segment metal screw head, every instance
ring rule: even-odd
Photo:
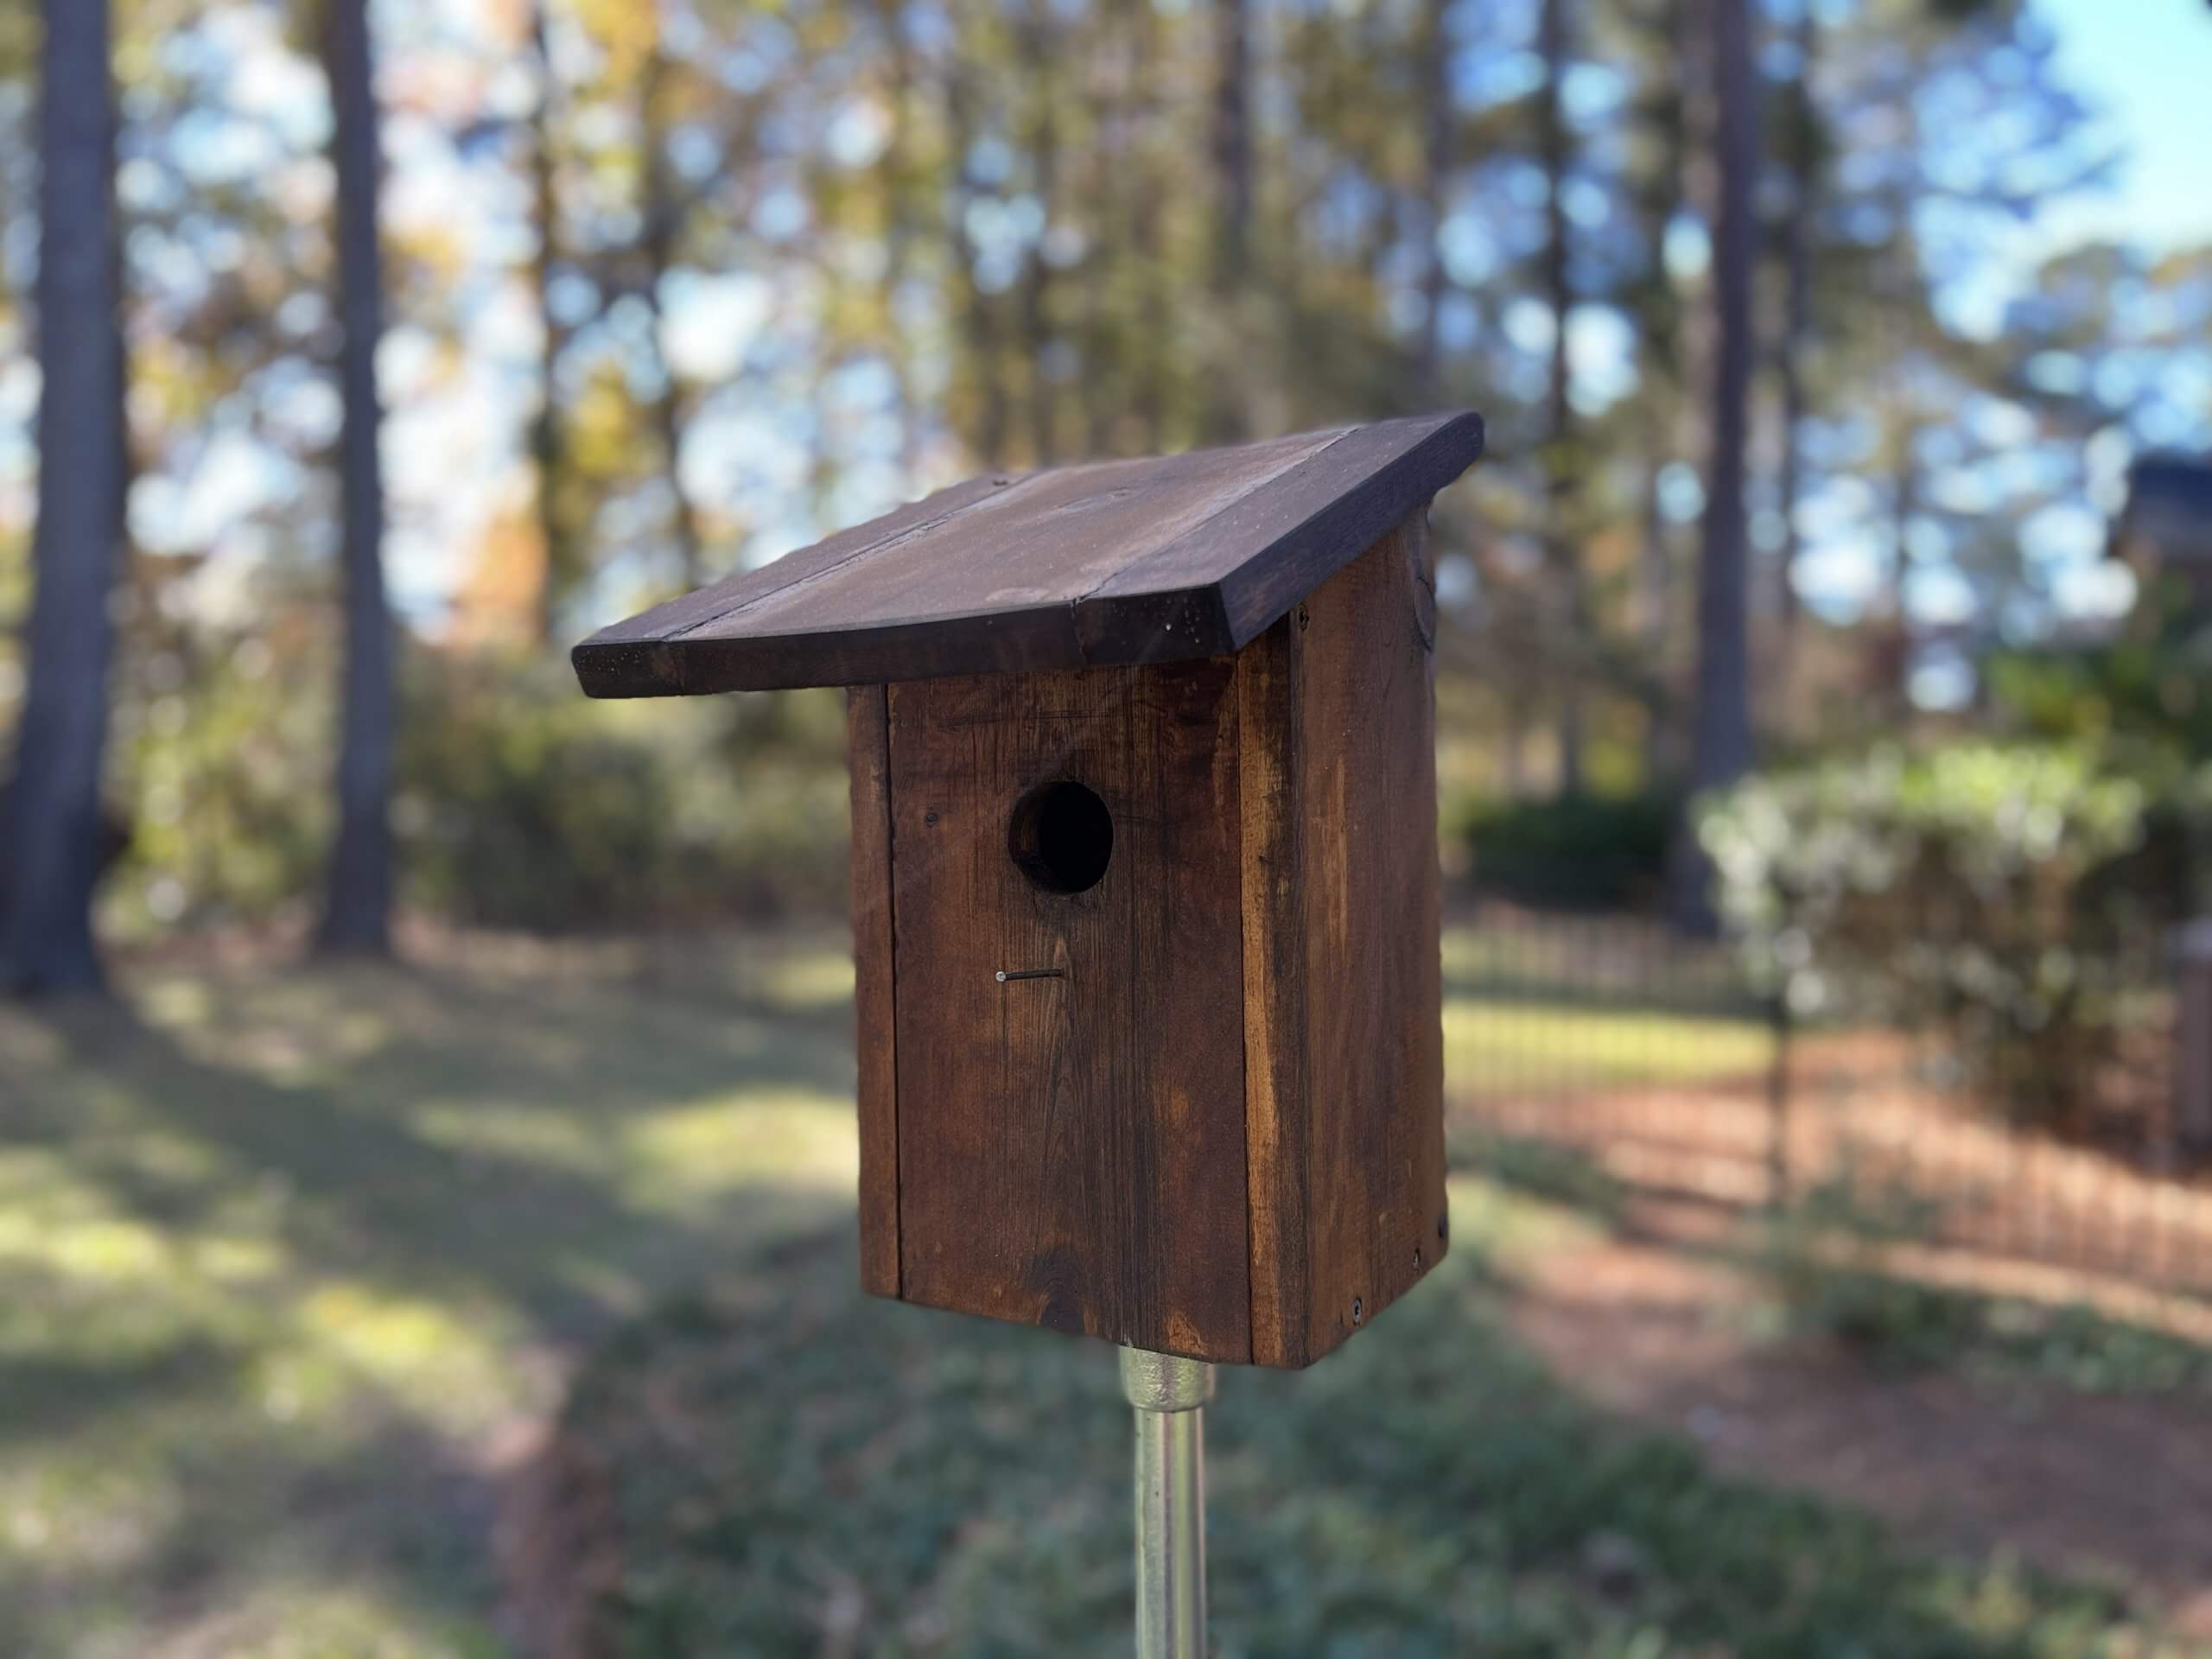
[[[1362,1323],[1363,1317],[1363,1300],[1355,1295],[1351,1304],[1351,1321],[1356,1327]]]

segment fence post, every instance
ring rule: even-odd
[[[1768,1206],[1777,1214],[1787,1208],[1789,1182],[1790,1046],[1791,1028],[1787,975],[1766,1000],[1770,1039],[1770,1058],[1767,1084],[1768,1171]]]
[[[2174,1140],[2183,1151],[2200,1154],[2212,1150],[2212,915],[2196,918],[2176,930],[2172,963],[2175,988],[2175,1089],[2172,1107]]]

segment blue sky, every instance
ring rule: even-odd
[[[2067,81],[2102,107],[2104,125],[2125,151],[2111,194],[2080,198],[2048,214],[2034,233],[2041,251],[2097,238],[2126,238],[2160,250],[2212,239],[2212,6],[2204,0],[2033,0],[2034,9],[2050,22],[2059,41],[2059,66]]]

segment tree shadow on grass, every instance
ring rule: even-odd
[[[62,1143],[70,1169],[144,1224],[176,1237],[238,1228],[272,1237],[293,1276],[368,1280],[402,1293],[473,1296],[508,1309],[536,1332],[560,1338],[603,1327],[611,1310],[575,1270],[633,1260],[679,1271],[713,1259],[726,1226],[773,1234],[835,1195],[791,1207],[773,1189],[786,1172],[771,1156],[747,1168],[748,1101],[795,1099],[832,1135],[849,1126],[850,1057],[824,1040],[796,1038],[743,1009],[719,1020],[666,1017],[633,1001],[499,995],[439,977],[349,970],[340,992],[373,979],[382,1027],[346,1053],[218,1061],[205,1043],[117,1014],[78,1010],[65,1037],[81,1084],[129,1099],[129,1118]],[[663,1169],[633,1144],[662,1116],[690,1108],[702,1113],[701,1137],[729,1143],[726,1176],[687,1211],[645,1189]],[[446,1107],[443,1135],[422,1115]],[[484,1120],[508,1126],[502,1133],[471,1133]]]
[[[1935,1560],[1901,1547],[1867,1516],[1713,1475],[1688,1443],[1634,1430],[1585,1406],[1517,1344],[1497,1316],[1476,1251],[1459,1247],[1414,1297],[1309,1374],[1228,1373],[1209,1422],[1215,1638],[1222,1653],[1560,1656],[1732,1655],[1738,1659],[1980,1659],[2101,1654],[2128,1618],[2112,1593],[1983,1561]],[[567,1439],[609,1484],[607,1559],[620,1567],[593,1612],[599,1651],[631,1659],[722,1651],[889,1653],[1117,1655],[1127,1651],[1128,1422],[1103,1345],[874,1303],[850,1291],[850,1262],[808,1258],[774,1271],[741,1274],[627,1332],[579,1382],[564,1421]]]
[[[204,1401],[187,1410],[195,1433],[160,1448],[160,1497],[105,1521],[105,1529],[60,1559],[0,1555],[0,1651],[11,1655],[220,1653],[229,1659],[315,1653],[486,1654],[497,1587],[485,1547],[498,1498],[494,1473],[457,1455],[454,1445],[384,1402],[360,1402],[343,1430],[207,1410]]]
[[[486,986],[461,976],[348,968],[182,990],[142,1020],[125,1009],[75,1007],[0,1026],[15,1065],[0,1082],[0,1227],[10,1302],[0,1325],[0,1494],[19,1497],[17,1539],[0,1522],[0,1653],[86,1651],[93,1631],[119,1631],[118,1652],[160,1651],[156,1631],[251,1599],[249,1587],[289,1573],[292,1597],[367,1595],[414,1630],[487,1618],[491,1598],[484,1441],[556,1397],[561,1359],[674,1285],[849,1209],[851,1063],[842,1020],[741,1006],[668,1007],[618,986]],[[483,1642],[460,1634],[406,1651],[475,1652]],[[206,1651],[260,1651],[227,1636]],[[463,1497],[423,1504],[424,1487]]]

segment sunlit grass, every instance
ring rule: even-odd
[[[10,1655],[464,1656],[500,1651],[489,1544],[495,1495],[483,1451],[502,1425],[554,1403],[567,1355],[704,1268],[846,1211],[854,1183],[847,963],[841,942],[778,940],[675,963],[635,952],[457,953],[420,969],[159,969],[129,984],[130,1011],[0,1012],[0,1653]]]
[[[1534,1092],[1613,1084],[1679,1086],[1758,1075],[1770,1061],[1772,1037],[1765,1027],[1753,1020],[1453,997],[1446,1001],[1443,1014],[1446,1086],[1489,1091]]]
[[[1531,1255],[1587,1236],[1588,1220],[1485,1181],[1454,1182],[1452,1254],[1418,1288],[1329,1363],[1302,1374],[1230,1370],[1207,1422],[1212,1636],[1223,1655],[1501,1655],[1523,1659],[1796,1659],[1861,1654],[1891,1659],[2171,1659],[2199,1649],[2158,1637],[2116,1593],[1992,1558],[1911,1548],[1865,1514],[1717,1476],[1690,1443],[1606,1420],[1522,1347],[1501,1311],[1499,1280]],[[1116,1655],[1128,1652],[1128,1414],[1101,1345],[864,1300],[843,1236],[826,1257],[732,1270],[629,1331],[596,1359],[575,1394],[565,1426],[610,1489],[613,1583],[592,1605],[601,1651],[626,1659],[685,1659],[706,1654]]]
[[[131,1013],[0,1011],[0,1656],[451,1658],[502,1651],[491,1544],[499,1478],[486,1451],[518,1422],[556,1408],[571,1359],[715,1274],[716,1309],[782,1307],[799,1273],[824,1376],[854,1363],[842,1333],[936,1356],[928,1367],[880,1380],[895,1396],[954,1383],[984,1440],[935,1438],[897,1452],[976,1467],[1022,1452],[1036,1342],[875,1305],[849,1319],[853,1168],[848,962],[842,938],[540,948],[515,940],[459,940],[415,970],[162,968],[129,982]],[[1516,1077],[1715,1079],[1764,1065],[1757,1020],[1507,999],[1447,976],[1447,1085],[1503,1087]],[[1571,1611],[1573,1586],[1484,1567],[1478,1582],[1446,1583],[1431,1516],[1409,1521],[1344,1490],[1268,1495],[1263,1462],[1224,1460],[1224,1481],[1280,1506],[1273,1542],[1310,1553],[1313,1595],[1510,1605],[1541,1624],[1549,1597]],[[912,1513],[968,1528],[931,1595],[957,1607],[1013,1575],[1080,1611],[1121,1569],[1124,1497],[1109,1480],[1004,1514],[955,1516],[947,1491],[907,1490]],[[1454,1196],[1466,1262],[1556,1248],[1590,1222],[1472,1185]],[[890,1448],[920,1433],[896,1411],[852,1426]],[[826,1244],[759,1269],[772,1247],[802,1236]],[[1119,1414],[1106,1409],[1101,1456],[1120,1459]],[[1359,1367],[1315,1374],[1359,1388]]]

